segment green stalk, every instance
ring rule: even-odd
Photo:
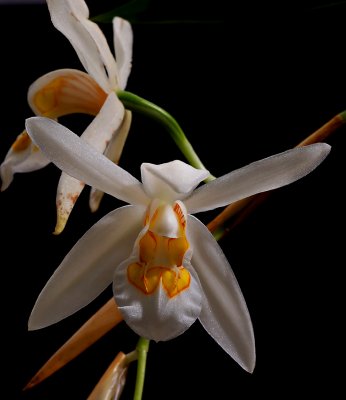
[[[117,95],[127,109],[141,113],[154,119],[162,124],[168,131],[173,139],[188,161],[190,165],[198,169],[207,169],[203,164],[194,150],[191,144],[186,137],[182,129],[176,120],[166,111],[153,103],[138,96],[130,92],[124,91],[118,91]],[[216,178],[212,175],[210,175],[205,180],[206,183]]]
[[[149,348],[149,340],[142,337],[139,340],[136,348],[138,360],[137,367],[137,373],[135,387],[134,400],[141,400],[142,398],[144,384],[145,374],[147,355]]]

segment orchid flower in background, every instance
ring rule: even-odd
[[[197,168],[205,168],[176,120],[165,110],[133,93],[124,91],[131,70],[133,35],[132,28],[128,21],[117,17],[113,19],[114,46],[116,57],[116,62],[100,28],[93,22],[89,20],[89,10],[84,0],[46,0],[53,25],[66,36],[74,48],[87,73],[72,69],[64,69],[53,71],[36,80],[30,87],[28,93],[28,102],[35,114],[53,119],[73,113],[83,113],[95,116],[113,113],[113,119],[108,118],[109,123],[106,127],[102,123],[102,116],[97,122],[93,121],[81,136],[96,149],[118,164],[131,124],[132,110],[146,115],[163,124],[190,164]],[[37,146],[33,144],[25,129],[14,142],[0,167],[0,174],[2,181],[1,190],[5,190],[12,182],[14,173],[35,171],[50,163]],[[57,211],[57,221],[54,233],[60,234],[65,226],[76,201],[84,187],[84,183],[62,173],[58,186],[56,199]],[[102,191],[91,188],[89,204],[92,211],[97,211],[103,195]],[[209,174],[205,181],[213,180],[213,176]]]
[[[218,208],[254,194],[278,188],[293,182],[309,173],[322,162],[331,149],[324,142],[287,151],[251,164],[214,180],[195,189],[209,173],[179,161],[156,165],[145,163],[141,166],[142,183],[107,158],[66,128],[54,121],[46,118],[36,117],[26,120],[27,132],[48,158],[67,174],[119,199],[130,204],[112,211],[95,224],[76,244],[62,262],[38,297],[29,320],[29,329],[40,329],[62,320],[88,304],[113,282],[114,298],[126,323],[140,336],[158,341],[171,339],[183,333],[198,319],[205,329],[224,350],[246,370],[251,372],[255,365],[255,342],[250,316],[243,296],[230,266],[217,242],[204,224],[191,214]]]
[[[83,139],[114,162],[118,162],[131,124],[131,112],[125,109],[122,103],[114,93],[125,88],[131,68],[133,35],[132,28],[127,21],[117,17],[113,19],[114,46],[116,57],[116,61],[109,48],[105,36],[97,25],[89,19],[89,10],[83,0],[46,0],[53,25],[69,39],[87,73],[73,69],[62,69],[53,71],[41,77],[30,86],[28,93],[28,103],[35,114],[55,119],[72,113],[83,113],[95,116],[101,114],[98,120],[92,122],[82,135]],[[30,172],[44,167],[50,162],[32,141],[25,130],[16,138],[0,168],[2,183],[1,190],[5,190],[12,182],[14,174],[20,172]],[[54,233],[59,233],[63,230],[74,205],[84,186],[83,183],[62,173],[57,190],[57,225]],[[90,207],[94,212],[98,207],[103,194],[92,188],[90,196]],[[114,115],[108,121],[108,126],[101,124],[106,114]]]

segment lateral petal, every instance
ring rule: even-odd
[[[115,197],[131,204],[148,205],[150,200],[145,193],[140,182],[125,170],[115,164],[79,137],[65,127],[50,119],[41,117],[34,117],[26,120],[26,129],[33,140],[51,161],[67,174]]]
[[[104,153],[105,156],[112,161],[117,164],[119,163],[122,152],[130,129],[132,118],[132,112],[128,110],[125,110],[124,117],[121,125],[115,133],[111,139]],[[103,196],[104,192],[98,190],[94,188],[91,188],[89,201],[89,205],[92,212],[94,212],[98,209]]]
[[[52,276],[37,299],[29,320],[29,329],[33,330],[42,328],[55,323],[67,317],[88,304],[94,299],[111,283],[114,270],[116,266],[130,255],[135,241],[141,228],[145,211],[143,207],[126,206],[115,210],[105,216],[86,232],[67,255]]]
[[[188,216],[187,232],[193,251],[191,262],[198,275],[204,294],[202,310],[199,319],[206,330],[221,347],[237,362],[247,371],[252,372],[255,365],[255,343],[251,319],[243,295],[232,270],[224,254],[216,241],[205,225],[193,216]]]
[[[252,195],[281,187],[291,183],[303,177],[315,169],[325,158],[329,154],[330,146],[325,143],[318,143],[307,146],[295,148],[275,155],[250,164],[212,181],[202,186],[193,192],[190,197],[184,200],[188,213],[195,213],[209,210],[227,205],[241,199]]]

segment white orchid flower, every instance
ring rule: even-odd
[[[221,347],[247,371],[252,371],[255,364],[255,348],[253,330],[248,310],[235,276],[221,249],[207,227],[191,214],[209,210],[223,206],[254,194],[283,186],[302,178],[320,164],[330,151],[330,146],[322,143],[294,149],[256,162],[214,180],[195,189],[208,175],[208,171],[196,169],[180,161],[174,161],[159,165],[144,163],[141,167],[142,183],[120,167],[112,162],[68,129],[50,119],[35,117],[27,120],[26,128],[33,141],[39,146],[48,158],[66,173],[130,204],[112,211],[93,226],[76,244],[62,262],[38,297],[29,320],[29,329],[39,329],[60,321],[88,304],[102,292],[112,281],[115,300],[125,321],[140,336],[158,341],[171,339],[183,333],[197,319]]]
[[[104,114],[113,114],[106,129],[96,129],[92,125],[83,135],[84,139],[113,161],[118,162],[130,127],[131,119],[131,111],[125,110],[122,103],[113,93],[125,89],[131,68],[132,54],[133,33],[130,25],[127,21],[117,17],[113,19],[114,45],[116,61],[109,48],[105,36],[97,25],[89,19],[89,10],[83,0],[46,0],[54,26],[69,39],[87,73],[73,69],[62,69],[53,71],[41,77],[30,86],[28,93],[28,103],[35,114],[55,119],[73,113],[83,113],[95,116],[100,113]],[[30,172],[44,167],[50,162],[44,155],[37,146],[33,145],[25,130],[17,138],[7,154],[0,168],[2,183],[1,190],[5,190],[12,182],[14,174],[20,172]],[[58,218],[56,232],[62,231],[76,201],[84,186],[77,180],[70,177],[63,173],[58,186],[57,195],[57,206]],[[93,211],[97,209],[102,196],[100,192],[92,189],[90,197],[90,206]]]

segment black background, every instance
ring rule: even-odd
[[[134,24],[134,48],[133,67],[127,88],[163,107],[176,117],[208,169],[217,176],[256,160],[291,148],[346,107],[345,51],[346,25],[346,6],[318,7],[327,1],[283,2],[273,5],[266,1],[231,5],[227,12],[220,1],[204,2],[190,1],[169,2],[174,17],[220,19],[222,23],[194,24]],[[183,335],[169,342],[151,343],[143,399],[176,399],[207,398],[206,392],[213,391],[212,399],[244,399],[254,395],[274,399],[321,394],[331,398],[344,397],[343,368],[345,330],[342,325],[344,310],[344,163],[345,127],[328,139],[333,151],[320,167],[301,181],[276,191],[265,204],[220,242],[234,270],[247,302],[254,326],[257,350],[257,365],[252,375],[245,372],[214,342],[197,322]],[[85,399],[118,351],[131,352],[138,339],[124,323],[120,325],[74,361],[36,388],[24,393],[20,390],[47,359],[90,316],[112,295],[110,289],[83,310],[54,326],[38,331],[28,332],[26,326],[31,309],[41,289],[65,255],[82,234],[103,215],[122,204],[113,198],[105,197],[99,211],[93,215],[88,210],[88,188],[80,197],[63,234],[57,237],[52,235],[55,222],[55,193],[60,171],[51,165],[31,174],[17,174],[9,189],[0,194],[1,248],[2,362],[5,372],[1,389],[9,399]],[[25,118],[33,116],[26,102],[26,93],[30,84],[42,74],[58,68],[82,68],[70,44],[51,24],[46,6],[0,6],[1,87],[0,156],[2,160],[16,135],[22,131]],[[139,178],[139,167],[142,162],[160,163],[183,158],[166,132],[154,122],[136,114],[120,165]],[[60,120],[80,134],[91,119],[75,116]],[[135,364],[130,369],[123,399],[131,399],[135,373]],[[93,15],[108,8],[111,2],[88,2]],[[198,215],[206,223],[214,216],[214,212]],[[111,43],[111,25],[101,25]]]

